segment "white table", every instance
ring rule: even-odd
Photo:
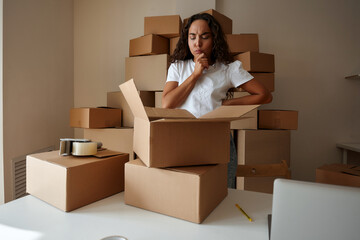
[[[124,192],[70,212],[66,213],[32,196],[27,196],[0,206],[0,239],[9,240],[15,239],[28,240],[43,240],[47,239],[56,240],[69,240],[73,239],[80,240],[97,240],[107,236],[116,235],[126,236],[129,240],[146,239],[154,240],[159,239],[174,240],[178,239],[197,240],[204,239],[208,240],[237,239],[268,240],[268,225],[267,216],[271,213],[272,203],[272,194],[267,194],[229,189],[229,195],[222,202],[208,217],[202,224],[193,223],[130,206],[124,204],[123,198]],[[252,218],[255,222],[250,222],[235,206],[237,202]]]
[[[337,143],[336,145],[337,147],[342,149],[342,162],[343,164],[347,164],[347,152],[348,150],[356,152],[360,152],[360,143]]]

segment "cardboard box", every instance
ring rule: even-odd
[[[134,151],[145,164],[147,167],[164,167],[227,163],[229,160],[230,140],[230,121],[238,118],[259,106],[258,105],[238,106],[222,106],[207,114],[197,119],[186,110],[180,109],[144,108],[140,99],[136,93],[136,88],[133,80],[131,80],[119,85],[135,117],[134,130]]]
[[[107,95],[107,106],[113,108],[117,108],[122,109],[122,126],[125,127],[133,127],[134,125],[134,117],[128,104],[123,95],[121,91],[116,91],[114,92],[108,92]],[[150,107],[154,107],[155,105],[155,92],[151,91],[138,91],[138,93],[144,106]]]
[[[261,53],[255,52],[247,52],[236,55],[233,59],[238,60],[242,62],[242,65],[244,69],[250,72],[275,72],[274,55],[272,54]]]
[[[169,39],[157,35],[151,34],[137,38],[133,39],[130,40],[129,47],[129,55],[130,57],[135,56],[145,55],[164,54],[168,54],[169,52]]]
[[[104,148],[112,150],[129,154],[129,159],[134,161],[133,144],[133,138],[134,128],[107,128],[103,129],[84,129],[84,139],[90,139],[93,141],[102,142]]]
[[[275,88],[275,84],[274,73],[251,73],[251,74],[254,78],[256,80],[259,82],[266,88],[271,92],[274,92]],[[240,87],[238,88],[232,88],[231,91],[238,92],[244,92],[245,90]]]
[[[128,162],[125,166],[125,203],[137,207],[174,217],[200,224],[227,195],[227,164],[184,167],[163,169],[157,168],[147,168],[140,159]]]
[[[145,17],[144,20],[144,35],[153,34],[161,35],[161,36],[169,38],[180,36],[181,31],[182,23],[181,19],[179,15],[171,15],[167,16],[159,16]]]
[[[172,37],[174,38],[170,38],[170,47],[169,52],[171,56],[173,54],[175,49],[176,49],[177,44],[180,38],[181,37]]]
[[[241,190],[253,191],[258,192],[268,193],[272,194],[273,192],[273,186],[274,180],[278,177],[237,177],[237,180],[236,189]]]
[[[243,114],[244,119],[239,120],[231,121],[230,128],[233,129],[257,129],[257,125],[258,117],[257,109],[255,109],[251,111],[244,115]]]
[[[162,96],[163,92],[155,92],[155,108],[162,108]]]
[[[129,154],[124,154],[102,158],[92,157],[59,156],[59,151],[48,152],[30,155],[27,156],[26,171],[27,192],[32,195],[64,211],[68,212],[91,203],[123,191],[124,187],[124,166],[129,158]],[[104,154],[114,154],[114,152],[104,150]]]
[[[101,128],[121,126],[121,109],[105,108],[72,108],[70,111],[70,127],[79,128]]]
[[[349,186],[356,187],[360,187],[360,166],[343,164],[331,164],[329,165],[325,165],[320,167],[316,169],[316,182],[330,184]]]
[[[259,126],[257,126],[261,129],[278,129],[293,130],[297,130],[298,126],[298,111],[288,110],[259,110],[258,114],[260,115],[258,116],[259,122]]]
[[[125,80],[134,79],[136,85],[139,90],[146,91],[162,91],[164,87],[166,80],[167,76],[167,72],[169,65],[169,54],[163,54],[161,55],[144,56],[132,57],[126,58],[125,63]]]
[[[230,129],[257,129],[258,122],[257,118],[258,114],[257,113],[257,109],[255,109],[243,115],[243,119],[242,119],[231,121],[230,125]],[[232,92],[233,98],[237,98],[246,96],[251,95],[247,92]]]
[[[277,163],[281,163],[282,160],[285,160],[290,167],[290,130],[238,130],[237,147],[238,164],[258,164]]]
[[[231,19],[217,11],[213,9],[210,9],[208,10],[200,13],[207,13],[213,16],[219,23],[222,29],[224,34],[232,34],[232,19]],[[190,18],[186,18],[185,20],[184,18],[184,25],[186,25],[189,19]]]
[[[229,48],[230,53],[233,54],[237,54],[249,51],[254,52],[259,52],[259,41],[258,34],[226,34],[226,38]]]

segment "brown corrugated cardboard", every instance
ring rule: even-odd
[[[259,122],[259,126],[257,126],[261,129],[278,129],[293,130],[297,130],[298,126],[298,111],[288,110],[259,110],[259,114],[258,118]]]
[[[271,92],[274,92],[275,88],[274,73],[251,73],[251,74],[254,78],[256,80],[259,82],[266,88]],[[238,88],[232,88],[231,91],[238,92],[238,91],[243,92],[244,90],[240,87]]]
[[[255,52],[247,52],[236,55],[233,59],[238,60],[242,62],[242,65],[244,69],[250,72],[275,72],[274,55],[272,54],[261,53]]]
[[[222,29],[224,34],[232,34],[232,19],[231,19],[217,11],[213,9],[210,9],[201,13],[207,13],[213,16],[219,23]],[[185,19],[184,20],[184,24],[185,26],[189,19],[189,18]]]
[[[129,55],[130,57],[135,56],[147,55],[162,54],[168,54],[169,52],[169,39],[157,35],[151,34],[133,39],[130,40],[129,47]]]
[[[258,113],[256,108],[248,113],[242,116],[245,118],[240,120],[231,121],[230,128],[233,129],[257,129],[257,117]]]
[[[164,167],[224,163],[229,162],[229,153],[230,121],[238,118],[259,106],[258,105],[238,106],[222,106],[207,114],[197,119],[186,110],[180,109],[144,108],[137,94],[133,93],[137,91],[133,79],[119,85],[135,117],[134,130],[134,151],[145,164],[147,167]]]
[[[279,163],[284,159],[290,167],[290,130],[238,130],[237,149],[238,160],[238,164],[258,164],[275,163]]]
[[[273,192],[273,184],[276,177],[237,177],[236,189],[243,190],[259,192],[268,193],[272,194]]]
[[[104,129],[84,129],[84,138],[93,140],[91,141],[101,142],[103,145],[103,147],[112,150],[127,153],[129,154],[129,159],[132,160],[134,159],[133,146],[133,136],[134,128],[106,128]]]
[[[108,92],[107,95],[107,106],[113,108],[117,108],[122,109],[122,126],[125,127],[133,127],[134,125],[134,117],[128,104],[123,95],[121,91],[116,91],[114,92]],[[150,107],[154,107],[155,105],[155,92],[149,91],[138,91],[138,93],[144,106]]]
[[[72,108],[70,111],[70,126],[76,128],[101,128],[121,126],[121,109],[103,108]]]
[[[339,185],[358,187],[360,187],[360,166],[343,164],[331,164],[329,165],[325,165],[320,167],[316,169],[316,182],[323,183]]]
[[[124,164],[128,162],[129,154],[124,154],[102,158],[88,157],[60,156],[58,151],[46,152],[27,156],[26,176],[27,188],[27,192],[32,195],[64,211],[71,211],[78,208],[120,192],[124,190]]]
[[[258,114],[257,113],[257,109],[255,109],[243,115],[244,119],[242,119],[231,121],[230,126],[231,129],[257,129],[257,125],[258,123],[257,118]],[[247,92],[233,92],[233,98],[237,98],[246,96],[251,95]]]
[[[240,53],[249,51],[254,52],[259,52],[259,41],[258,34],[226,34],[226,38],[229,48],[230,53],[233,54],[238,54]]]
[[[169,65],[169,54],[162,54],[160,55],[144,56],[132,57],[126,58],[125,63],[125,80],[134,79],[136,85],[139,90],[146,91],[162,91],[164,87],[166,80],[167,76],[167,72]]]
[[[130,205],[178,218],[197,223],[201,223],[216,207],[227,195],[227,165],[223,164],[162,169],[158,168],[147,168],[140,159],[128,162],[125,166],[125,203]]]
[[[144,20],[144,35],[153,34],[161,35],[161,36],[169,38],[180,36],[181,29],[182,25],[182,23],[181,19],[179,15],[170,15],[168,16],[159,16],[145,17]]]
[[[155,92],[155,108],[162,108],[162,96],[163,92]]]
[[[170,38],[170,47],[169,52],[171,56],[176,48],[176,46],[180,38],[181,37],[173,37],[175,38]]]

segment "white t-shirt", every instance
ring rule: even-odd
[[[211,66],[206,70],[204,70],[202,76],[197,81],[193,89],[183,104],[178,108],[189,110],[195,117],[199,117],[222,105],[222,100],[226,98],[226,93],[230,88],[237,87],[250,80],[253,78],[247,71],[242,68],[242,63],[238,60],[227,65],[218,62]],[[182,61],[177,61],[171,64],[168,70],[167,81],[177,81],[179,86],[193,73],[195,65],[193,59]]]

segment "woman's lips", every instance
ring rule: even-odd
[[[200,50],[195,50],[196,55],[197,54],[201,54],[203,52]]]

